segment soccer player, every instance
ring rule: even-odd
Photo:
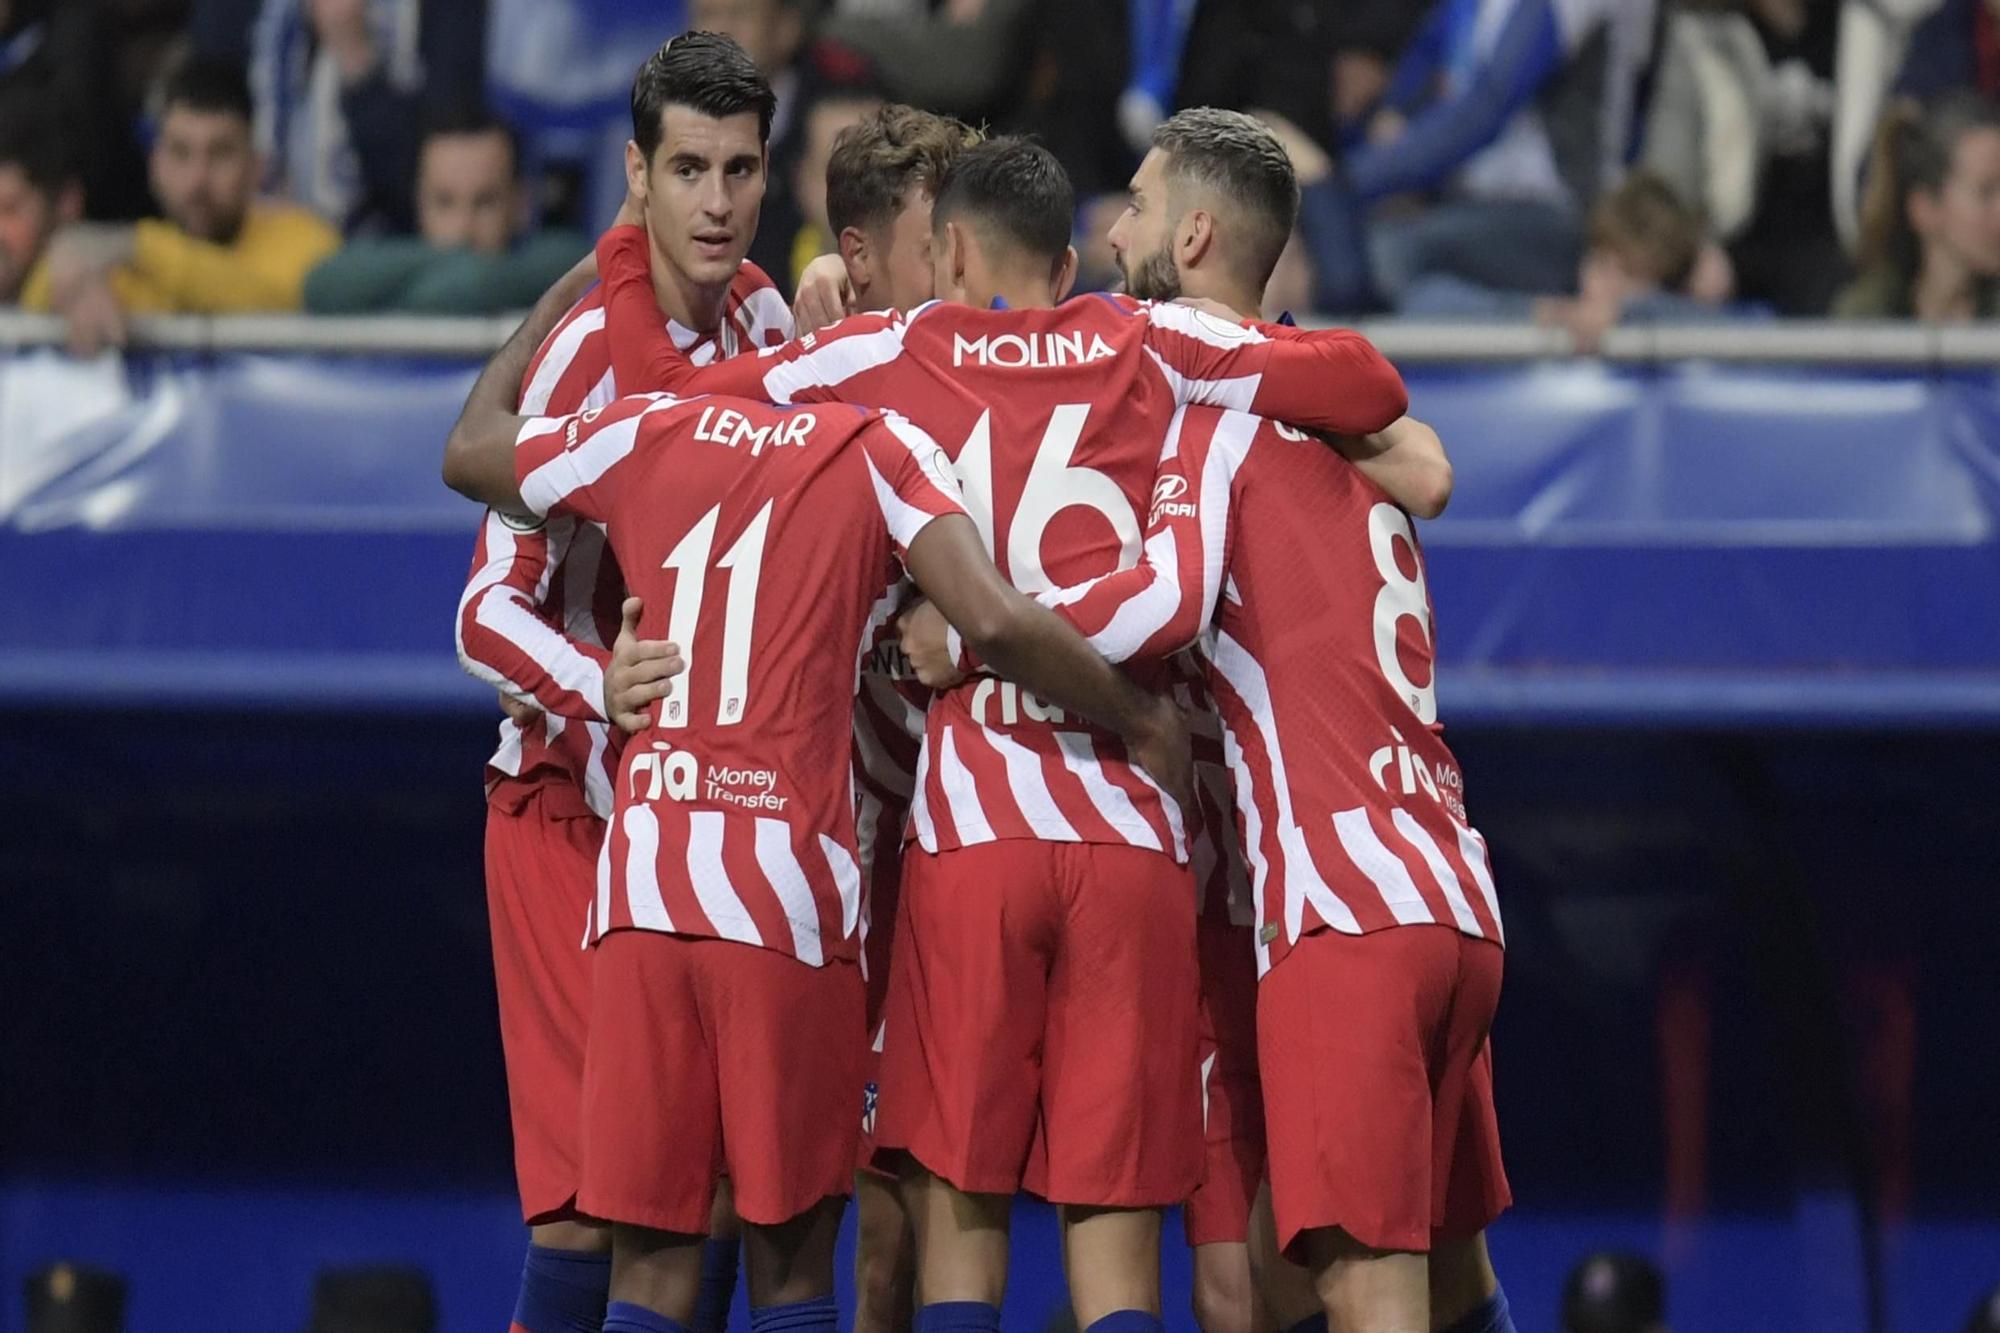
[[[1058,706],[1091,718],[1170,790],[1188,781],[1187,737],[1176,706],[1116,674],[1071,631],[1002,581],[959,503],[950,462],[926,435],[902,420],[841,405],[791,411],[715,396],[682,401],[659,394],[561,418],[504,419],[520,439],[513,463],[448,456],[448,481],[496,507],[602,524],[653,629],[686,646],[687,667],[626,751],[588,930],[596,945],[584,1091],[580,1209],[615,1222],[609,1333],[675,1333],[692,1317],[717,1168],[726,1166],[744,1224],[754,1328],[833,1329],[833,1245],[853,1166],[857,1127],[852,1108],[865,1036],[857,931],[862,894],[849,775],[853,695],[861,658],[893,608],[901,565],[965,636]]]
[[[1144,562],[1122,572],[1040,594],[1114,659],[1160,657],[1202,636],[1209,684],[1220,706],[1256,901],[1257,1032],[1278,1246],[1311,1269],[1317,1303],[1307,1314],[1273,1301],[1276,1317],[1309,1328],[1497,1333],[1513,1328],[1486,1253],[1483,1230],[1509,1202],[1492,1105],[1488,1035],[1502,974],[1501,924],[1483,841],[1466,821],[1462,776],[1437,727],[1430,606],[1420,548],[1406,512],[1337,453],[1298,431],[1246,415],[1195,408],[1182,411],[1155,487]],[[1168,121],[1134,184],[1134,207],[1119,224],[1122,253],[1164,257],[1125,265],[1141,287],[1184,286],[1199,273],[1200,232],[1222,224],[1188,217],[1228,199],[1288,222],[1279,190],[1228,177],[1262,157],[1271,185],[1290,172],[1248,119],[1204,111]],[[1201,284],[1219,297],[1252,306],[1283,242],[1284,226],[1272,226],[1265,245],[1244,247],[1240,278],[1211,273]],[[905,632],[905,644],[928,680],[949,683],[933,664],[949,638]],[[1399,421],[1390,436],[1428,428]]]
[[[892,103],[840,135],[827,166],[828,211],[841,251],[816,261],[800,284],[798,311],[823,298],[822,308],[799,316],[801,328],[818,328],[842,316],[850,301],[865,308],[907,311],[933,298],[930,215],[941,176],[957,153],[979,141],[979,134],[953,119]],[[878,1035],[888,977],[902,843],[930,691],[911,677],[890,639],[863,670],[856,708],[856,786],[862,870],[868,891],[860,925],[869,1032]],[[913,1315],[914,1241],[893,1173],[874,1167],[872,1131],[881,1052],[871,1041],[861,1099],[863,1126],[857,1161],[856,1333],[909,1327]],[[621,726],[642,727],[645,708],[669,688],[667,644],[636,642],[627,628],[614,643],[612,666],[606,671],[606,710]]]
[[[1262,1103],[1256,1058],[1255,975],[1250,936],[1254,920],[1214,712],[1198,673],[1189,685],[1199,761],[1198,795],[1202,818],[1194,859],[1204,891],[1200,926],[1202,1071],[1207,1162],[1201,1186],[1184,1205],[1183,1217],[1194,1260],[1193,1302],[1204,1333],[1241,1333],[1318,1318],[1320,1305],[1303,1271],[1271,1254],[1250,1258],[1251,1212],[1266,1167]],[[1262,308],[1267,279],[1291,231],[1299,194],[1292,167],[1277,139],[1249,115],[1214,108],[1189,108],[1163,122],[1129,187],[1129,200],[1108,236],[1128,293],[1145,300],[1206,299],[1247,317]],[[1376,441],[1346,438],[1336,444],[1409,512],[1435,518],[1449,499],[1452,469],[1439,450],[1407,447],[1385,452]]]
[[[877,1142],[908,1150],[921,1260],[919,1327],[997,1327],[1011,1194],[1023,1184],[1065,1206],[1065,1244],[1079,1324],[1157,1324],[1158,1208],[1183,1198],[1199,1178],[1199,1091],[1194,1064],[1194,925],[1179,807],[1134,771],[1114,739],[1088,730],[1013,683],[988,683],[940,698],[930,711],[913,821],[921,850],[910,855],[889,1002]],[[1377,431],[1406,405],[1395,370],[1354,333],[1251,329],[1179,308],[1089,296],[1054,309],[1074,270],[1068,238],[1073,196],[1055,161],[1034,145],[1001,139],[959,154],[933,206],[934,267],[940,302],[907,316],[861,315],[764,357],[694,371],[650,330],[621,321],[636,294],[635,235],[599,247],[620,381],[801,401],[892,403],[945,442],[1005,571],[1023,589],[1136,556],[1139,513],[1174,402],[1200,400],[1259,407],[1329,430]]]
[[[546,523],[493,510],[485,520],[457,620],[460,659],[469,672],[500,688],[509,714],[488,768],[487,885],[519,1190],[530,1236],[515,1324],[526,1333],[594,1327],[604,1308],[609,1236],[577,1211],[578,1125],[590,975],[580,941],[622,740],[601,713],[602,672],[620,616],[623,581],[598,529],[565,515]],[[790,314],[767,278],[745,261],[762,197],[773,94],[748,57],[728,39],[697,33],[670,40],[638,71],[633,89],[634,136],[626,151],[629,218],[645,221],[652,240],[645,262],[652,322],[699,362],[789,338]],[[532,318],[488,368],[530,413],[563,413],[604,406],[617,396],[599,289],[575,304],[557,326]],[[702,1325],[720,1329],[733,1287],[737,1247],[723,1206]],[[648,650],[647,672],[665,676],[675,664],[663,647]]]

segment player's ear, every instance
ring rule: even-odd
[[[871,252],[866,233],[859,227],[850,226],[842,229],[837,239],[837,250],[847,270],[850,282],[856,289],[872,285]]]
[[[646,160],[635,140],[628,140],[625,149],[625,172],[629,194],[642,200],[648,198]]]
[[[1213,215],[1204,210],[1191,210],[1180,222],[1176,248],[1178,261],[1181,267],[1192,267],[1200,263],[1214,244],[1215,228]]]
[[[1059,304],[1065,300],[1074,285],[1078,270],[1079,259],[1075,246],[1068,246],[1058,263],[1055,274],[1054,293],[1055,302]]]
[[[946,264],[946,272],[954,288],[962,289],[968,260],[965,233],[957,222],[946,222],[944,231]]]

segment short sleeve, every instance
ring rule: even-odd
[[[925,431],[900,416],[885,412],[867,423],[858,439],[865,453],[876,499],[900,558],[924,527],[937,517],[966,513],[960,486],[947,454]]]

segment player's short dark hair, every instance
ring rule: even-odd
[[[1233,247],[1246,276],[1261,285],[1269,280],[1290,237],[1298,213],[1300,193],[1294,170],[1281,144],[1265,126],[1248,114],[1211,107],[1198,107],[1179,111],[1156,128],[1151,143],[1164,154],[1170,190],[1176,184],[1193,185],[1229,202],[1246,222],[1241,247]]]
[[[22,95],[0,102],[0,166],[17,168],[35,191],[52,199],[65,188],[81,181],[81,169],[71,143],[56,116]]]
[[[499,135],[506,141],[510,155],[510,174],[519,176],[521,162],[521,143],[519,134],[510,123],[478,103],[467,103],[448,107],[429,116],[425,119],[422,140],[423,146],[437,138],[463,136]]]
[[[945,174],[960,153],[980,142],[980,133],[954,118],[899,104],[889,104],[839,133],[827,164],[827,216],[835,235],[849,227],[874,228],[891,220],[914,190],[936,198]]]
[[[161,102],[162,117],[178,107],[198,112],[228,114],[241,118],[247,126],[253,119],[253,104],[245,70],[238,62],[198,55],[188,57],[179,64],[165,82]]]
[[[709,117],[722,118],[751,111],[758,115],[760,142],[767,143],[777,100],[768,81],[740,45],[725,35],[709,32],[691,32],[668,40],[642,65],[635,78],[631,98],[634,138],[649,164],[663,137],[663,113],[668,106],[685,106]]]
[[[948,220],[972,218],[989,234],[1036,258],[1060,259],[1069,245],[1075,209],[1075,192],[1068,175],[1054,155],[1040,145],[1018,135],[993,138],[960,152],[944,173],[934,205],[933,227],[940,230]]]

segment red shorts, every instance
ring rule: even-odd
[[[1200,1179],[1200,1094],[1195,1045],[1197,989],[1193,889],[1187,869],[1161,853],[1122,845],[1006,840],[935,854],[906,847],[876,1134],[883,1150],[905,1150],[926,1168],[967,1192],[1010,1193],[1024,1187],[1054,1202],[1123,1207],[1165,1206],[1184,1199]]]
[[[1252,1207],[1265,1170],[1265,1139],[1256,1027],[1257,980],[1252,928],[1202,921],[1198,927],[1200,982],[1198,1053],[1202,1092],[1204,1166],[1201,1183],[1185,1202],[1183,1217],[1188,1245],[1247,1242]]]
[[[590,814],[573,786],[500,781],[490,796],[485,840],[485,870],[500,1026],[507,1078],[517,1177],[524,1219],[531,1225],[573,1217],[580,1159],[578,1143],[585,1038],[590,1000],[590,967],[584,939],[595,883],[595,867],[605,825]]]
[[[831,961],[818,969],[778,951],[741,943],[627,929],[606,935],[595,948],[593,999],[584,1074],[580,1208],[589,1216],[690,1235],[707,1234],[717,1176],[727,1170],[737,1212],[747,1222],[771,1226],[796,1217],[827,1197],[851,1193],[864,1030],[862,982],[853,961]]]
[[[1444,926],[1402,926],[1357,936],[1324,929],[1305,938],[1259,984],[1258,1025],[1273,1199],[1279,1246],[1296,1262],[1303,1260],[1294,1243],[1305,1230],[1333,1226],[1372,1249],[1428,1253],[1435,1240],[1467,1238],[1487,1226],[1512,1202],[1502,1164],[1492,1093],[1489,1032],[1501,987],[1504,954],[1499,945]]]

